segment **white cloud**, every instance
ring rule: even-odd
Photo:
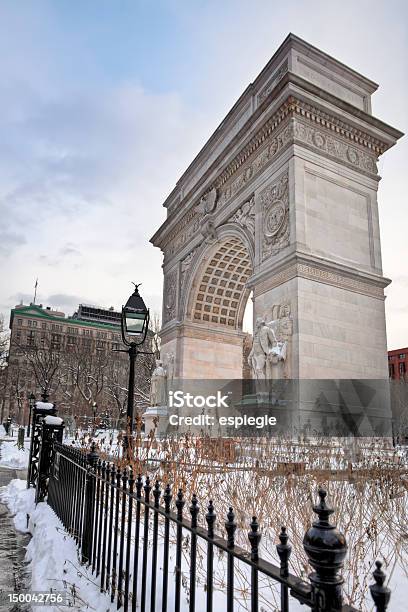
[[[3,312],[13,305],[10,297],[23,292],[29,294],[37,276],[43,297],[57,294],[87,297],[92,302],[119,307],[127,299],[131,280],[143,281],[143,295],[153,310],[160,311],[162,278],[161,254],[147,241],[166,216],[161,204],[193,157],[239,96],[277,48],[290,30],[380,83],[380,91],[374,95],[374,113],[401,129],[407,129],[407,61],[406,10],[404,2],[359,2],[325,3],[312,0],[283,6],[268,2],[234,2],[201,4],[177,3],[171,6],[186,33],[186,40],[174,39],[174,45],[180,45],[180,64],[175,68],[172,88],[148,89],[131,69],[133,58],[129,56],[129,77],[115,79],[104,78],[96,50],[89,49],[85,40],[60,36],[65,24],[58,21],[53,3],[26,3],[23,12],[11,2],[0,7],[0,186],[0,265],[4,277],[0,287],[0,302]],[[390,346],[408,345],[408,317],[399,308],[408,301],[408,287],[397,279],[406,274],[406,243],[408,216],[406,208],[408,143],[406,138],[385,156],[380,169],[384,178],[379,190],[384,273],[396,279],[387,292],[387,325]],[[190,45],[183,55],[183,45]],[[110,53],[115,54],[114,41]]]

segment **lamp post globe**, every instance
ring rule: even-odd
[[[138,287],[141,286],[134,283],[135,287],[133,294],[128,299],[125,306],[122,307],[121,329],[123,342],[128,346],[134,344],[138,346],[142,345],[145,341],[148,329],[150,315],[149,314],[149,310],[146,306],[139,292]]]
[[[126,434],[124,440],[124,444],[127,454],[130,450],[130,440],[133,431],[134,417],[134,392],[135,370],[135,361],[140,347],[145,341],[148,332],[149,320],[150,319],[149,310],[146,306],[139,292],[139,288],[140,284],[133,283],[135,287],[133,294],[128,299],[124,307],[122,305],[121,330],[123,343],[128,347],[128,351],[130,361],[128,391]]]

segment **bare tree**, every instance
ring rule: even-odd
[[[25,382],[23,372],[18,368],[11,370],[8,379],[8,383],[10,398],[14,398],[16,402],[17,406],[17,413],[15,416],[18,423],[20,423],[21,413],[23,406],[24,396]]]
[[[0,369],[6,365],[7,361],[9,345],[10,335],[9,330],[6,329],[4,321],[4,316],[0,313]]]
[[[106,374],[109,364],[110,354],[103,350],[93,350],[91,346],[87,346],[82,344],[78,344],[72,348],[66,356],[64,367],[73,385],[77,390],[81,398],[90,406],[95,402],[98,403],[100,397],[104,390],[106,382]]]
[[[4,421],[3,420],[4,412],[4,408],[8,387],[8,369],[7,365],[9,342],[9,331],[5,329],[4,320],[4,316],[0,313],[0,395],[1,415],[0,422]]]
[[[42,336],[40,343],[35,336],[29,344],[20,344],[16,343],[16,346],[26,359],[29,367],[42,393],[51,394],[55,395],[60,383],[60,379],[58,375],[61,366],[63,362],[63,354],[58,346],[55,345],[49,336]]]
[[[119,424],[123,419],[126,414],[126,410],[128,393],[128,360],[125,355],[116,352],[112,353],[109,365],[106,371],[106,383],[104,393],[110,405],[112,405],[112,409],[117,428]]]

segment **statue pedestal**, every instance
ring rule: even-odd
[[[150,431],[153,430],[156,437],[161,437],[165,435],[168,425],[168,410],[167,406],[153,406],[148,408],[144,414],[143,412],[142,418],[145,424],[145,434],[149,435]]]

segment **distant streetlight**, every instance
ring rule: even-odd
[[[144,344],[148,332],[149,320],[150,318],[149,311],[139,293],[138,288],[140,285],[135,284],[135,289],[133,293],[122,308],[121,327],[122,337],[123,343],[129,348],[125,351],[128,352],[130,361],[127,409],[127,425],[131,436],[133,431],[134,391],[135,369],[135,362],[137,354],[153,354],[140,351],[138,347]],[[130,446],[127,434],[124,441],[126,449]]]
[[[93,429],[95,432],[96,426],[96,421],[97,407],[97,403],[94,401],[92,405],[93,415]]]
[[[27,430],[27,437],[29,437],[30,436],[31,426],[32,411],[34,407],[36,399],[33,393],[31,393],[29,397],[29,418]]]

